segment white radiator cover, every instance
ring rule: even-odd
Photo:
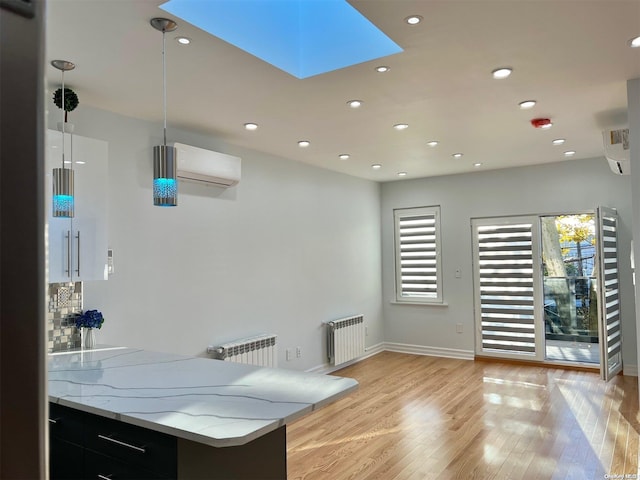
[[[268,367],[277,367],[278,360],[277,343],[277,335],[273,334],[264,334],[258,336],[240,339],[226,343],[217,347],[211,345],[207,349],[207,353],[214,355],[216,359],[220,360],[252,365]]]
[[[363,315],[357,315],[327,322],[327,353],[330,365],[339,365],[362,356],[365,352],[365,331]]]

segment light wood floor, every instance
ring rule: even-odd
[[[623,478],[638,478],[639,435],[637,378],[618,376],[606,385],[596,373],[520,365],[458,360],[384,352],[335,373],[358,379],[360,389],[347,397],[288,425],[288,478],[309,480],[376,479],[386,480],[469,479],[586,479]]]

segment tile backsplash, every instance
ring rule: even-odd
[[[52,283],[48,285],[47,294],[47,328],[48,332],[47,347],[49,353],[54,352],[77,348],[81,347],[81,337],[80,333],[76,328],[73,320],[74,314],[82,311],[82,282],[74,282],[70,283]]]

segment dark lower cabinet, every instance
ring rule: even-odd
[[[83,412],[55,404],[50,404],[50,480],[73,479],[107,479],[111,480],[126,479],[134,480],[155,479],[177,479],[177,440],[173,436]]]
[[[50,480],[88,479],[103,480],[189,479],[195,480],[287,480],[286,442],[286,429],[284,425],[244,445],[218,448],[66,407],[50,403]]]
[[[161,478],[159,474],[132,466],[115,458],[100,454],[90,450],[86,450],[84,458],[84,474],[86,479],[111,480],[119,479],[126,480],[149,480]]]
[[[50,462],[50,479],[82,480],[86,478],[84,474],[84,449],[80,446],[63,440],[52,435],[50,438],[50,459],[56,459]]]

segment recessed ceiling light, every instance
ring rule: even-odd
[[[570,157],[575,155],[576,153],[576,151],[571,150],[569,151],[565,151],[564,154],[566,157]]]
[[[187,37],[176,37],[176,40],[179,44],[184,45],[188,45],[191,43],[191,39]]]
[[[361,107],[363,102],[360,100],[351,100],[346,103],[352,108],[357,108]]]
[[[552,142],[553,145],[558,146],[564,144],[566,140],[562,138],[558,138],[560,139],[554,139]]]
[[[477,168],[483,165],[481,164],[483,163],[481,163],[477,162],[479,163],[474,163],[473,166]]]
[[[523,109],[529,109],[533,108],[536,104],[537,102],[534,100],[527,100],[519,103],[520,108]]]
[[[386,66],[378,66],[374,69],[379,73],[385,73],[389,71],[390,69],[390,67]]]
[[[246,130],[250,130],[252,131],[257,129],[258,127],[259,126],[255,123],[245,123],[244,126]]]
[[[340,154],[339,157],[339,159],[344,160],[346,160],[350,158],[350,155],[348,154]]]
[[[75,163],[79,165],[83,165],[87,163],[84,161],[76,161]]]
[[[66,160],[65,159],[64,164],[71,164],[71,161]]]
[[[298,146],[302,148],[305,148],[309,146],[310,145],[310,141],[306,140],[300,140],[302,141],[298,141]]]
[[[437,146],[439,142],[434,140],[430,141],[428,141],[427,144],[428,146],[433,147]]]
[[[407,17],[403,20],[408,24],[411,25],[415,25],[419,23],[423,20],[423,17],[419,15],[412,15]]]
[[[403,130],[408,128],[410,126],[407,124],[395,124],[393,127],[394,129],[399,130]]]
[[[553,125],[553,123],[551,122],[544,124],[539,127],[542,129],[546,129],[544,130],[550,129]]]
[[[640,36],[638,36],[630,40],[629,41],[628,43],[630,47],[635,48],[636,48],[640,47]]]
[[[407,175],[407,172],[401,171],[402,172],[398,172],[397,175],[401,177],[403,177]]]
[[[377,170],[381,169],[382,167],[382,165],[378,164],[373,164],[371,167],[372,169]]]
[[[451,157],[457,158],[461,158],[463,155],[463,153],[455,153],[451,155],[453,156]]]
[[[492,75],[494,79],[504,79],[510,76],[512,72],[512,69],[508,67],[502,67],[492,71]]]

